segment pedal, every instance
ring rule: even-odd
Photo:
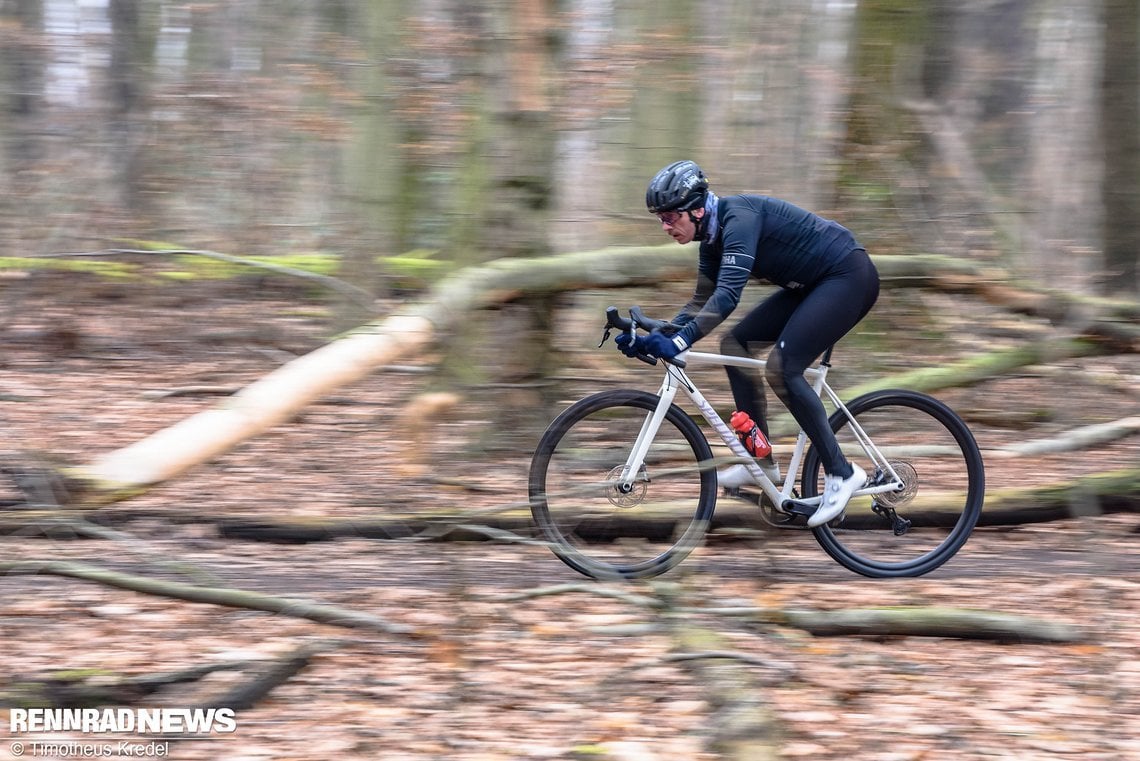
[[[818,508],[818,506],[794,500],[788,500],[783,503],[784,510],[789,514],[806,518],[815,513]],[[844,511],[827,523],[826,525],[833,527],[839,526],[846,519],[846,512]]]
[[[788,500],[783,503],[783,511],[789,514],[804,517],[810,517],[816,510],[818,506],[809,504],[796,500]]]

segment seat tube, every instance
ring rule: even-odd
[[[817,396],[823,397],[826,379],[830,365],[822,362],[815,370],[814,377],[812,384],[813,389]],[[830,357],[830,348],[826,356]]]

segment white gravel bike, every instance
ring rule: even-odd
[[[664,365],[664,377],[656,393],[630,389],[601,391],[572,404],[554,420],[539,441],[530,466],[529,493],[532,516],[555,554],[578,572],[598,579],[654,577],[673,568],[701,543],[713,523],[718,493],[717,469],[736,462],[745,462],[756,486],[749,494],[766,522],[773,527],[807,529],[806,520],[819,505],[824,476],[821,460],[801,429],[788,459],[780,453],[785,476],[782,485],[769,479],[685,371],[690,362],[764,368],[767,361],[688,350]],[[926,394],[905,390],[879,390],[844,403],[827,382],[832,349],[804,373],[816,391],[836,408],[829,421],[846,456],[869,475],[839,518],[810,530],[826,552],[846,568],[869,577],[916,577],[940,567],[962,547],[979,519],[984,497],[984,467],[981,453],[966,423],[946,405]],[[614,329],[632,333],[670,325],[650,318],[633,306],[628,320],[610,306],[602,344]],[[716,456],[701,426],[673,402],[680,390],[689,399],[725,447]],[[656,357],[638,356],[656,367]]]

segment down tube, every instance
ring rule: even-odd
[[[736,435],[716,412],[712,406],[702,394],[694,386],[688,385],[687,390],[688,396],[706,420],[717,432],[733,454],[743,460],[752,460]],[[761,479],[756,482],[765,492],[774,504],[780,504],[791,495],[794,479],[788,479],[786,486],[786,493],[780,490],[779,484],[772,483],[763,473],[754,461],[749,467],[760,473]]]

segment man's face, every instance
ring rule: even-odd
[[[679,244],[687,244],[694,239],[696,232],[696,224],[690,217],[689,212],[670,211],[656,214],[662,225],[663,230]],[[704,208],[698,208],[691,213],[698,219],[704,216]]]

